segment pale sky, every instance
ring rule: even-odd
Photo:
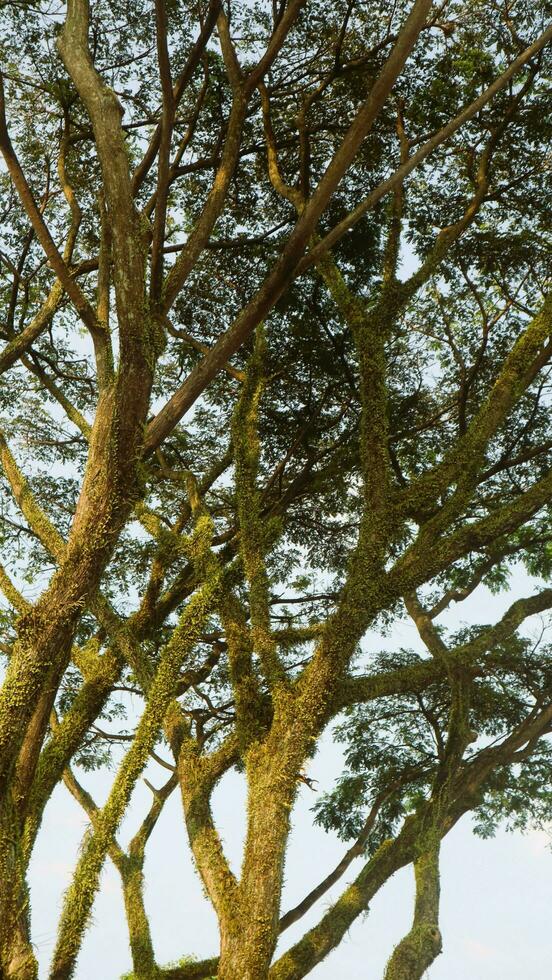
[[[537,830],[526,834],[500,832],[494,840],[482,841],[472,835],[468,816],[445,838],[442,856],[442,929],[444,951],[427,973],[428,980],[541,980],[551,974],[552,856],[548,834]],[[203,897],[201,883],[191,864],[183,827],[179,798],[175,793],[166,806],[150,843],[146,865],[146,899],[158,961],[161,965],[189,953],[201,958],[217,954],[216,917]],[[33,931],[44,977],[52,951],[62,895],[72,870],[86,819],[64,787],[59,787],[49,805],[32,864]],[[315,980],[380,980],[393,946],[409,928],[413,896],[412,871],[408,868],[398,873],[375,897],[368,915],[358,919],[341,945],[309,975]],[[77,980],[107,980],[115,980],[131,966],[118,872],[108,863],[77,969]],[[347,845],[312,825],[309,810],[316,796],[303,786],[293,818],[294,829],[287,859],[283,911],[301,899],[338,861]],[[214,810],[229,857],[237,871],[243,834],[244,792],[242,777],[230,773],[216,790]],[[462,622],[491,622],[515,597],[532,593],[535,583],[516,572],[512,594],[496,597],[483,590],[461,606]],[[328,790],[341,767],[341,753],[327,735],[308,773],[319,781],[320,791]],[[282,936],[282,948],[296,941],[307,927],[315,923],[344,886],[342,881],[300,922]],[[417,646],[414,630],[405,621],[384,641],[374,636],[373,647]],[[150,801],[149,791],[142,782],[135,795],[135,804],[119,838],[123,843]],[[100,774],[82,775],[82,781],[100,803],[108,790],[108,780]],[[151,771],[151,782],[162,783],[159,767]],[[357,859],[346,882],[357,874],[362,862]]]
[[[482,841],[472,835],[468,814],[443,842],[441,930],[445,949],[426,974],[428,980],[542,980],[552,975],[552,855],[549,836],[540,830],[524,834],[499,832],[494,840]],[[165,807],[148,847],[146,866],[146,899],[158,964],[192,954],[200,958],[217,955],[216,917],[205,899],[187,847],[179,797],[175,792]],[[87,819],[63,785],[56,790],[48,806],[33,857],[30,874],[33,933],[42,976],[47,977],[64,891],[70,881]],[[394,945],[410,927],[414,883],[410,867],[396,874],[373,900],[369,913],[357,920],[339,947],[309,975],[314,980],[380,980]],[[116,980],[132,967],[118,873],[108,860],[76,972],[76,980]],[[310,823],[314,793],[303,787],[293,817],[294,828],[287,859],[283,911],[297,902],[334,867],[348,845]],[[230,773],[216,790],[215,815],[229,856],[238,870],[243,836],[244,790],[242,778]],[[513,594],[496,597],[481,589],[462,607],[454,622],[488,622],[497,619],[514,598],[532,593],[534,583],[517,573],[512,582]],[[363,865],[358,858],[348,873],[300,922],[283,934],[281,948],[292,945],[320,916]],[[308,771],[325,792],[341,769],[341,752],[328,735]],[[366,645],[366,650],[419,645],[413,628],[403,623],[382,641],[378,636]],[[124,843],[151,802],[151,794],[142,782],[133,797],[133,806],[119,839]],[[77,769],[77,776],[100,804],[106,797],[113,774],[81,774]],[[163,782],[164,773],[153,765],[147,773],[156,786]],[[405,276],[414,270],[409,254],[403,256]]]

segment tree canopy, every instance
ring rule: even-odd
[[[552,607],[550,369],[552,357],[550,275],[550,3],[545,0],[374,0],[272,0],[174,0],[3,2],[0,13],[0,211],[0,415],[1,652],[6,664],[0,696],[0,976],[14,980],[36,979],[27,870],[45,808],[62,782],[90,819],[60,920],[49,980],[72,977],[106,860],[121,873],[134,977],[300,980],[334,949],[397,868],[413,865],[417,891],[411,928],[390,955],[384,980],[419,979],[441,950],[439,852],[444,835],[470,811],[484,836],[504,820],[517,829],[552,817],[552,648],[530,626]],[[193,859],[219,924],[220,946],[209,961],[195,963],[183,928],[181,966],[165,968],[157,962],[143,898],[143,859],[164,804],[177,791]],[[317,795],[312,818],[348,842],[343,859],[294,910],[280,905],[293,802],[327,726],[344,746],[346,767],[331,793]],[[247,782],[246,838],[239,875],[230,868],[211,809],[212,791],[231,769]],[[511,595],[502,619],[458,629],[446,615],[481,588],[506,593],[513,566],[527,570],[527,593]],[[296,945],[275,957],[278,935],[316,903],[360,855],[362,870]],[[136,785],[153,759],[160,770],[148,812],[127,849],[117,836]],[[414,622],[424,651],[389,648],[385,636],[404,617]],[[111,767],[112,787],[105,805],[98,806],[86,788],[86,771]]]

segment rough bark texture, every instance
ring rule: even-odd
[[[523,638],[527,618],[552,609],[552,589],[514,598],[500,620],[454,634],[439,617],[483,585],[503,587],[510,562],[525,561],[532,574],[550,577],[551,436],[546,406],[552,303],[546,292],[546,147],[541,122],[550,29],[542,3],[531,0],[535,36],[519,11],[436,8],[429,0],[377,5],[367,18],[359,4],[289,0],[260,11],[246,3],[98,5],[68,0],[61,24],[6,3],[6,65],[0,66],[0,205],[9,230],[0,257],[1,495],[6,558],[0,566],[0,649],[7,662],[0,695],[0,977],[36,980],[27,871],[45,810],[61,782],[90,822],[62,908],[49,980],[71,980],[107,859],[120,873],[134,978],[300,980],[329,955],[395,871],[411,863],[417,886],[412,925],[386,964],[385,980],[418,980],[439,953],[439,853],[442,837],[471,808],[491,822],[512,813],[549,819],[550,654]],[[211,960],[163,968],[158,964],[144,900],[145,853],[168,797],[177,788],[196,871],[218,919],[221,947]],[[315,797],[324,822],[355,841],[294,908],[282,915],[285,862],[298,790],[317,787],[306,772],[324,730],[344,716],[352,732],[344,781],[328,798]],[[242,867],[232,871],[211,803],[220,779],[236,769],[248,787]],[[275,957],[279,934],[324,896],[360,856],[365,864],[319,921],[286,953]],[[363,640],[406,613],[418,629],[421,651],[361,655]],[[150,763],[164,771],[164,786],[147,783],[153,799],[127,847],[118,834],[136,786]],[[98,806],[77,776],[77,765],[101,766],[114,743],[124,750],[104,806]],[[114,701],[133,697],[132,722],[120,727]],[[417,267],[404,272],[405,245]]]

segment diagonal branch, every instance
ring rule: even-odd
[[[174,108],[178,106],[191,79],[193,74],[199,63],[214,29],[221,5],[221,0],[210,0],[208,9],[199,35],[193,46],[187,61],[174,86],[173,92]],[[132,189],[133,197],[137,195],[155,159],[161,142],[162,126],[161,121],[155,129],[145,154],[140,164],[134,173],[132,180]]]
[[[46,224],[39,208],[35,201],[10,139],[6,118],[4,87],[2,74],[0,72],[0,149],[21,202],[30,220],[35,233],[63,289],[71,299],[81,319],[93,335],[102,329],[91,306],[75,279],[71,276],[68,266],[59,252]]]
[[[552,24],[535,41],[525,49],[499,77],[475,100],[424,144],[401,166],[388,178],[384,181],[312,248],[298,265],[296,274],[300,275],[318,261],[319,257],[334,246],[346,233],[388,193],[393,190],[438,147],[444,143],[467,122],[479,113],[510,81],[528,62],[552,40]]]
[[[431,0],[416,0],[392,51],[366,100],[358,111],[346,134],[299,219],[279,259],[258,291],[211,350],[150,424],[146,433],[145,450],[149,452],[158,447],[206,388],[208,384],[264,318],[297,273],[297,265],[321,215],[324,211],[379,114],[422,30],[431,4]],[[179,287],[168,290],[167,301],[173,302]],[[222,174],[226,181],[226,170]],[[180,275],[174,286],[180,281]]]

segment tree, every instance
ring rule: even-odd
[[[0,699],[0,939],[2,975],[11,980],[36,977],[26,871],[48,799],[62,780],[90,817],[90,825],[63,908],[50,978],[72,977],[105,860],[112,859],[121,874],[135,977],[299,980],[329,953],[397,868],[413,864],[417,888],[412,928],[390,956],[385,980],[420,977],[442,948],[438,924],[440,840],[465,813],[473,810],[484,834],[505,818],[518,826],[550,818],[552,687],[549,647],[529,641],[525,622],[549,609],[551,467],[548,413],[551,299],[548,293],[549,127],[545,115],[549,4],[419,0],[366,5],[350,0],[223,4],[218,0],[54,5],[13,1],[3,5],[0,143],[5,163],[0,180],[5,239],[0,256],[2,408],[3,653],[7,663]],[[142,893],[144,852],[166,798],[178,788],[194,860],[220,925],[220,949],[215,959],[164,970],[156,964]],[[332,723],[346,744],[347,770],[331,795],[318,801],[316,819],[353,842],[341,863],[299,907],[282,915],[280,901],[291,810],[321,733]],[[247,834],[240,878],[230,870],[209,806],[215,785],[232,768],[242,771],[248,787]],[[514,561],[539,580],[498,621],[458,633],[439,618],[482,585],[504,590]],[[274,962],[276,937],[322,895],[360,853],[366,862],[355,881],[298,944]],[[126,852],[116,838],[135,785],[152,756],[171,772]],[[402,616],[412,617],[428,652],[363,653],[362,640]],[[107,764],[113,743],[128,745],[105,806],[98,808],[75,771]],[[129,691],[144,705],[139,719],[127,717]]]

